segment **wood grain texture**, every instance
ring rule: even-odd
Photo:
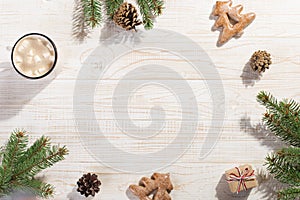
[[[216,199],[223,200],[242,199],[255,200],[274,199],[274,188],[278,187],[272,179],[263,183],[257,188],[239,195],[231,194],[223,176],[224,171],[240,164],[251,163],[257,169],[261,169],[267,152],[280,148],[281,144],[271,136],[266,136],[267,132],[259,122],[264,109],[256,103],[255,96],[261,90],[268,90],[279,98],[293,98],[299,101],[300,93],[299,85],[300,61],[300,2],[293,0],[252,1],[236,0],[234,4],[244,4],[244,12],[255,12],[257,17],[240,39],[233,39],[222,47],[215,47],[219,32],[210,31],[214,21],[209,19],[215,0],[167,0],[165,13],[155,22],[155,28],[172,30],[187,36],[203,48],[216,66],[223,82],[225,94],[225,116],[224,125],[217,144],[206,158],[199,160],[199,153],[206,137],[212,137],[207,134],[212,118],[212,103],[206,84],[213,84],[214,80],[207,80],[197,74],[180,59],[158,52],[151,54],[144,52],[133,52],[126,57],[122,57],[111,65],[111,69],[97,86],[94,105],[96,117],[106,138],[114,145],[123,150],[140,154],[142,164],[143,154],[155,151],[163,147],[168,142],[164,136],[159,136],[154,140],[145,141],[141,144],[123,134],[116,125],[111,104],[113,91],[124,74],[134,65],[142,65],[146,59],[155,59],[161,56],[159,62],[171,64],[175,70],[179,72],[189,84],[194,92],[201,118],[194,141],[189,149],[174,163],[159,172],[170,172],[175,187],[172,196],[174,200]],[[79,43],[72,37],[72,18],[75,1],[69,0],[60,1],[56,0],[0,0],[0,9],[0,142],[4,143],[13,128],[23,128],[31,132],[30,138],[34,140],[43,134],[51,137],[54,143],[67,144],[71,154],[65,160],[39,175],[56,186],[55,200],[81,200],[75,190],[75,185],[82,173],[93,172],[98,174],[103,184],[100,193],[93,199],[110,200],[128,199],[126,192],[129,185],[137,182],[141,176],[152,174],[140,174],[120,172],[107,167],[94,159],[81,142],[80,136],[77,131],[73,111],[73,97],[76,80],[83,63],[86,59],[100,43],[99,42],[114,33],[106,26],[93,30],[83,42]],[[51,75],[42,80],[36,81],[25,80],[14,71],[10,63],[11,47],[18,38],[27,32],[41,32],[53,39],[58,48],[59,58],[57,66]],[[148,125],[150,116],[149,111],[153,105],[163,106],[166,110],[168,138],[172,139],[180,127],[180,107],[173,94],[162,88],[150,87],[136,91],[132,102],[128,104],[131,120],[140,125]],[[259,49],[264,49],[272,53],[274,65],[261,77],[252,77],[246,64],[252,53]],[[186,91],[178,81],[170,79],[166,80],[180,91],[180,95],[184,95]],[[157,77],[164,81],[164,76],[157,70]],[[109,154],[109,150],[103,149],[103,154]],[[84,87],[81,95],[87,95]],[[121,165],[127,165],[124,161]]]

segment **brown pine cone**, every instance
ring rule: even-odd
[[[78,187],[77,191],[81,193],[80,194],[85,196],[86,197],[90,196],[90,195],[94,197],[96,193],[98,193],[100,190],[99,186],[100,188],[101,183],[98,179],[96,174],[95,174],[87,173],[89,174],[84,174],[78,181],[77,183]]]
[[[141,25],[142,23],[138,18],[138,14],[137,9],[131,4],[126,2],[122,4],[116,12],[113,17],[113,21],[118,25],[127,30],[132,30],[132,29],[136,30],[136,26]]]
[[[256,51],[252,56],[250,62],[251,60],[251,66],[254,71],[258,71],[259,73],[264,72],[265,72],[266,69],[269,69],[269,67],[272,63],[271,59],[271,55],[265,51],[258,50],[260,51]]]

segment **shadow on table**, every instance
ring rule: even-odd
[[[77,191],[77,187],[74,187],[72,191],[73,192],[70,192],[67,196],[67,200],[91,200],[95,198],[91,196],[90,196],[86,198],[86,197],[82,195],[78,192]]]
[[[139,198],[132,194],[132,193],[129,188],[126,190],[126,194],[129,200],[139,200]]]
[[[36,80],[27,79],[18,74],[14,69],[11,63],[6,62],[4,63],[0,63],[0,108],[1,112],[0,117],[0,121],[5,120],[11,118],[19,113],[22,109],[24,105],[25,105],[41,91],[53,80],[55,76],[53,72],[46,77]]]
[[[264,199],[272,200],[277,199],[277,193],[276,191],[283,189],[285,185],[277,181],[274,177],[269,174],[264,170],[260,169],[262,170],[257,170],[256,176],[258,181],[258,184],[257,191],[262,194],[261,198]]]
[[[27,192],[17,191],[19,192],[13,192],[13,193],[9,195],[3,196],[0,197],[0,200],[38,200],[37,196],[36,198],[35,195],[31,194],[30,194]]]
[[[74,40],[80,44],[83,43],[86,38],[87,38],[90,31],[87,25],[84,17],[83,6],[82,0],[75,0],[74,3],[73,13],[72,20],[72,35]]]
[[[285,146],[285,143],[284,143],[280,140],[271,132],[267,129],[267,127],[260,123],[256,125],[252,125],[250,117],[247,117],[247,115],[245,115],[241,118],[240,123],[240,129],[246,133],[247,133],[253,136],[260,141],[262,145],[267,147],[274,151],[280,149]],[[277,195],[276,191],[283,189],[285,185],[279,182],[271,175],[264,169],[260,169],[256,170],[256,176],[258,181],[258,185],[257,190],[261,194],[262,194],[261,198],[270,200],[277,199]]]
[[[141,42],[141,38],[143,34],[143,32],[141,28],[136,31],[127,31],[122,28],[118,26],[111,20],[106,20],[106,21],[103,28],[101,29],[100,44],[103,44],[107,46],[115,44],[122,44],[128,42],[133,44],[137,44]]]
[[[277,150],[283,147],[285,144],[280,140],[271,132],[268,130],[266,126],[260,123],[255,125],[252,125],[251,122],[251,118],[246,115],[244,115],[240,120],[240,130],[253,136],[254,137],[259,140],[262,145],[272,149],[273,150]]]
[[[245,87],[254,86],[256,82],[258,82],[261,78],[262,75],[256,71],[253,70],[250,65],[250,61],[248,61],[245,65],[243,69],[243,71],[240,77],[242,78],[242,81],[245,86]]]

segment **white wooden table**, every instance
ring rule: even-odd
[[[235,0],[235,4],[244,4],[244,12],[254,11],[257,15],[255,21],[246,29],[244,35],[239,39],[233,39],[221,48],[215,47],[219,32],[210,32],[214,21],[208,19],[215,1],[211,0],[167,0],[165,14],[157,19],[156,28],[171,30],[182,34],[193,40],[206,51],[215,65],[223,82],[225,94],[225,121],[218,143],[205,159],[199,159],[199,149],[205,137],[205,127],[199,127],[200,132],[191,146],[181,158],[159,172],[170,172],[175,188],[172,194],[174,200],[217,199],[221,200],[242,199],[256,200],[261,199],[274,199],[272,191],[273,187],[268,181],[251,191],[236,196],[231,194],[222,176],[224,171],[240,164],[248,163],[253,164],[255,168],[261,168],[267,153],[280,147],[272,138],[265,135],[258,125],[264,110],[256,101],[256,95],[261,90],[271,91],[278,98],[293,98],[299,101],[300,67],[300,5],[298,1],[290,0],[283,1],[279,0],[266,1],[254,0]],[[53,142],[67,145],[70,152],[66,160],[39,175],[48,182],[56,186],[55,200],[70,200],[79,199],[75,190],[76,182],[83,173],[92,172],[99,174],[102,183],[101,192],[93,199],[112,200],[127,199],[126,191],[129,185],[137,182],[143,175],[150,176],[151,172],[143,174],[121,172],[107,167],[94,159],[82,144],[76,128],[73,112],[73,96],[76,79],[84,61],[99,44],[100,36],[110,33],[100,27],[92,31],[82,43],[75,42],[72,36],[72,20],[74,1],[70,0],[0,0],[0,128],[0,142],[5,143],[11,131],[16,128],[23,128],[31,132],[29,137],[33,140],[44,134],[51,137]],[[27,80],[18,75],[13,69],[10,63],[11,48],[16,40],[24,34],[31,32],[41,32],[53,39],[57,46],[59,54],[58,63],[53,73],[45,79],[37,81]],[[143,121],[149,122],[149,108],[154,105],[163,106],[168,111],[167,116],[177,116],[178,105],[171,93],[158,89],[151,93],[151,88],[137,90],[135,100],[128,105],[132,113],[131,118],[139,122]],[[145,141],[145,146],[127,146],[122,144],[129,143],[133,140],[111,126],[114,120],[110,109],[105,107],[102,101],[97,102],[97,98],[110,102],[109,96],[103,96],[95,91],[96,115],[111,143],[126,151],[137,153],[143,160],[143,153],[154,151],[159,147]],[[252,80],[245,66],[252,53],[259,49],[268,51],[272,54],[274,63],[260,80]],[[204,117],[203,124],[210,121],[210,102],[202,99],[208,96],[202,86],[203,80],[196,78],[188,68],[180,68],[180,61],[173,61],[194,90],[198,103],[199,113]],[[115,86],[117,78],[106,79],[104,90],[107,95]],[[111,67],[121,70],[122,63],[140,55],[119,58]],[[103,153],[109,154],[109,150],[103,149]],[[169,140],[163,140],[166,144]]]

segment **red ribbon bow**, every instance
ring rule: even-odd
[[[244,190],[247,190],[246,182],[249,181],[254,180],[255,178],[254,174],[254,170],[250,171],[249,171],[247,167],[244,171],[242,171],[237,167],[234,168],[237,169],[238,175],[237,175],[234,173],[230,173],[229,175],[229,179],[226,180],[229,182],[236,181],[240,182],[238,183],[237,192],[238,193],[240,192],[242,187],[243,187]]]

